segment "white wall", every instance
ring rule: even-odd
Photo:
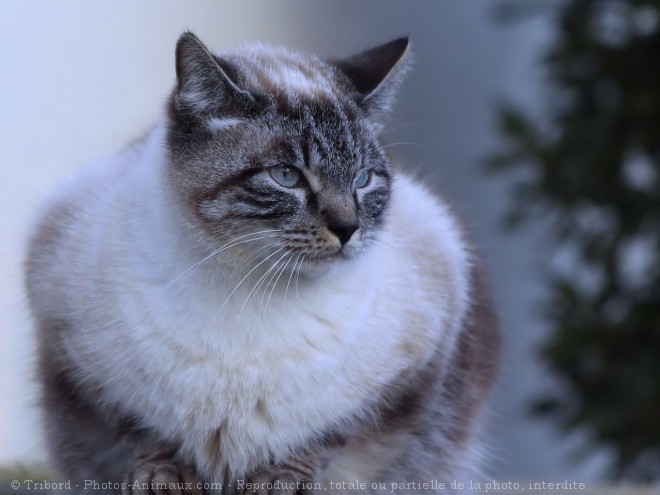
[[[483,156],[496,145],[491,105],[506,95],[537,105],[539,73],[534,60],[550,32],[544,19],[507,29],[493,24],[490,14],[493,3],[486,0],[342,1],[295,0],[269,1],[64,1],[56,2],[5,0],[0,8],[0,284],[0,370],[0,464],[42,459],[34,406],[34,388],[30,380],[33,344],[22,291],[20,265],[30,220],[38,204],[60,180],[89,160],[111,153],[145,130],[160,112],[163,100],[173,84],[173,49],[179,33],[190,27],[217,51],[247,41],[275,42],[338,56],[404,34],[412,34],[417,60],[416,69],[405,87],[392,127],[402,126],[388,135],[391,142],[416,143],[397,147],[399,155],[450,197],[487,256],[506,335],[504,372],[496,406],[495,439],[500,462],[496,466],[501,478],[595,478],[599,465],[579,465],[566,457],[566,444],[548,427],[528,419],[525,408],[528,398],[550,384],[532,351],[546,331],[529,309],[542,293],[534,267],[543,261],[535,232],[517,236],[503,235],[497,222],[507,199],[506,183],[485,178],[480,169]]]

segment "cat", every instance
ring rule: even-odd
[[[39,338],[38,366],[47,441],[56,469],[83,493],[321,493],[432,493],[442,484],[474,475],[483,449],[483,419],[497,372],[499,332],[479,261],[446,203],[390,163],[379,137],[410,62],[408,38],[397,39],[345,59],[330,60],[263,45],[250,45],[222,55],[214,55],[192,32],[181,35],[176,48],[176,84],[160,122],[141,140],[111,159],[86,168],[48,204],[34,231],[26,262],[26,287]],[[436,483],[412,487],[411,482]]]

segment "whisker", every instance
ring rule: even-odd
[[[274,291],[282,275],[285,271],[288,265],[292,259],[294,255],[290,255],[283,267],[280,271],[278,276],[274,283],[268,298],[266,302],[266,305],[263,311],[265,312],[266,311]]]
[[[416,123],[414,122],[407,122],[396,126],[394,126],[380,133],[381,136],[383,136],[399,129],[407,127],[412,125]]]
[[[393,146],[404,145],[409,145],[416,146],[424,148],[428,147],[420,143],[408,142],[397,142],[395,143],[390,143],[384,146],[382,146],[382,149],[386,149]]]
[[[180,274],[174,279],[169,282],[168,285],[172,283],[183,276],[190,271],[196,267],[209,260],[220,253],[238,245],[250,242],[255,241],[276,237],[277,236],[263,236],[261,237],[249,239],[234,243],[230,245],[225,245],[223,248],[216,250],[206,257],[193,265]]]
[[[222,246],[214,251],[210,254],[192,265],[178,275],[167,283],[166,287],[168,287],[180,278],[198,266],[202,264],[223,251],[239,244],[264,239],[275,236],[263,236],[258,238],[250,239],[235,243],[235,241],[253,235],[262,234],[268,232],[276,232],[282,229],[271,229],[243,235],[236,238],[226,243]]]
[[[270,249],[278,244],[277,242],[271,242],[268,244],[258,249],[248,257],[244,260],[242,260],[242,264],[247,266],[248,265],[257,259],[263,252],[268,250],[269,249]]]
[[[247,296],[240,310],[236,320],[236,325],[238,325],[239,320],[246,305],[251,296],[254,292],[261,284],[266,277],[278,264],[284,257],[288,255],[290,251],[286,251],[260,278],[255,285],[250,291]]]
[[[393,249],[395,252],[400,253],[401,251],[400,249],[388,242],[384,240],[377,237],[373,237],[375,238],[370,239],[370,242],[380,243],[389,247]]]
[[[266,284],[263,292],[262,295],[260,303],[260,310],[263,314],[263,305],[267,292],[268,294],[268,289],[271,283],[279,271],[279,269],[285,266],[284,262],[279,268],[274,271],[273,271]],[[288,255],[289,251],[287,251]]]
[[[233,295],[236,291],[242,284],[257,268],[279,252],[280,252],[284,249],[283,247],[278,249],[269,255],[251,269],[241,280],[230,293],[225,300],[216,314],[216,319],[220,314],[229,300]]]
[[[296,278],[296,293],[298,301],[300,301],[298,287],[299,278],[301,269],[305,258],[305,255],[303,255],[298,270]]]
[[[287,296],[290,284],[297,265],[299,259],[301,258],[302,254],[298,254],[291,271],[286,287],[284,299],[286,301]]]

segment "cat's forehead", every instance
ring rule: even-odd
[[[242,84],[250,90],[266,94],[285,96],[293,100],[316,98],[332,98],[341,95],[343,89],[338,84],[336,75],[331,66],[315,55],[292,51],[286,48],[269,46],[258,44],[251,44],[240,47],[236,52],[222,56],[230,61],[238,70]]]

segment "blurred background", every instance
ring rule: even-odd
[[[145,131],[162,113],[164,100],[174,84],[174,47],[180,32],[190,28],[217,52],[248,42],[274,43],[338,58],[402,35],[411,35],[416,61],[384,138],[401,164],[448,198],[478,245],[488,266],[505,337],[503,366],[489,427],[493,455],[487,473],[492,480],[580,480],[593,488],[613,481],[658,482],[660,465],[660,173],[660,2],[637,0],[469,0],[394,0],[162,1],[65,1],[5,0],[0,3],[0,369],[0,466],[40,466],[45,462],[32,377],[34,340],[22,288],[21,262],[31,221],[41,201],[61,182],[87,162],[111,154]]]

